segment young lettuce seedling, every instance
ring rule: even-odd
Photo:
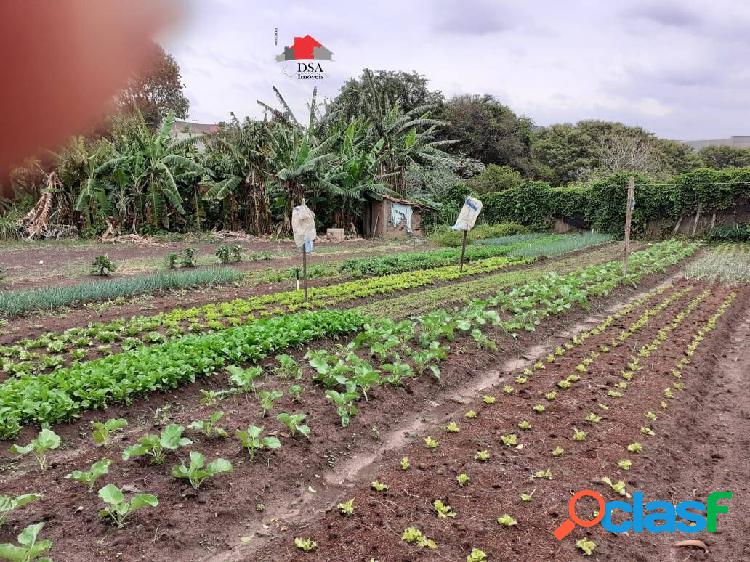
[[[353,515],[355,511],[354,502],[354,498],[347,501],[337,504],[337,509],[339,509],[340,513],[345,516],[349,516]]]
[[[26,455],[32,451],[39,464],[41,470],[46,470],[48,465],[46,456],[48,451],[59,448],[61,441],[59,436],[51,430],[47,428],[43,428],[35,439],[25,446],[21,446],[14,444],[10,449],[12,453],[19,455]]]
[[[230,365],[225,368],[230,373],[229,380],[232,385],[243,392],[255,392],[255,380],[263,374],[263,369],[257,366],[246,369],[234,365]]]
[[[158,505],[158,500],[155,495],[141,493],[134,495],[130,501],[127,501],[122,491],[116,485],[109,484],[99,490],[98,495],[108,506],[99,511],[102,517],[109,518],[120,528],[124,526],[126,518],[139,509],[148,506],[154,507]]]
[[[6,522],[8,516],[15,510],[41,498],[42,494],[31,493],[27,494],[23,494],[18,496],[8,496],[0,495],[0,527]]]
[[[271,391],[263,390],[258,393],[258,397],[261,405],[262,411],[261,413],[262,417],[266,417],[268,413],[272,410],[275,403],[278,400],[283,396],[283,392],[279,391]]]
[[[45,523],[41,522],[26,527],[16,538],[20,546],[8,543],[0,544],[0,557],[11,562],[52,562],[51,558],[41,555],[51,548],[53,542],[47,539],[43,540],[38,540],[38,536]]]
[[[109,445],[111,435],[127,426],[128,422],[122,418],[113,418],[102,422],[92,421],[91,424],[93,429],[92,433],[92,437],[96,445],[106,447]]]
[[[164,462],[167,450],[173,450],[193,444],[190,439],[181,437],[185,427],[175,424],[170,424],[163,429],[160,435],[148,434],[144,436],[135,444],[125,449],[122,457],[124,461],[133,458],[147,455],[152,457],[151,462],[155,464],[160,464]]]
[[[192,422],[188,425],[188,429],[194,430],[203,433],[206,437],[211,438],[217,437],[226,438],[228,435],[227,431],[223,428],[216,425],[220,419],[224,416],[224,413],[220,411],[216,411],[210,415],[208,419],[202,420],[197,420]]]
[[[238,430],[235,435],[240,442],[243,448],[247,449],[250,455],[250,460],[253,461],[256,451],[263,450],[272,450],[281,448],[281,442],[275,437],[260,437],[264,430],[264,427],[258,427],[253,425],[249,425],[246,430]]]
[[[308,438],[310,434],[310,429],[304,422],[306,418],[306,415],[301,413],[290,414],[285,412],[277,415],[277,420],[285,425],[289,431],[291,436],[295,437],[298,433]]]
[[[84,471],[76,470],[66,475],[65,478],[76,480],[88,486],[89,492],[93,491],[95,482],[102,476],[109,473],[108,472],[111,462],[108,458],[103,458],[92,465],[90,471]]]
[[[197,490],[206,479],[210,478],[222,473],[232,472],[233,468],[231,462],[223,458],[218,458],[211,462],[206,464],[204,455],[196,451],[191,451],[189,456],[190,460],[189,465],[186,466],[183,461],[180,465],[173,465],[171,473],[174,478],[183,478],[188,479],[193,488]]]

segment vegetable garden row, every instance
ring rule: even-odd
[[[3,538],[25,531],[14,544],[0,545],[0,558],[14,548],[20,561],[50,555],[63,560],[210,560],[293,560],[486,560],[567,557],[610,551],[594,534],[579,532],[571,544],[559,545],[538,533],[558,523],[570,490],[594,479],[604,494],[628,494],[627,477],[658,432],[658,421],[689,384],[692,355],[739,296],[736,290],[683,279],[658,285],[663,273],[695,253],[697,245],[668,240],[632,254],[626,277],[618,260],[585,265],[586,257],[561,260],[559,273],[532,264],[537,254],[519,248],[516,257],[501,243],[494,255],[479,253],[463,270],[425,258],[376,258],[359,264],[356,275],[378,275],[312,289],[309,304],[294,290],[69,330],[6,344],[0,351],[7,377],[0,385],[0,431],[13,450],[2,454],[5,469],[1,510]],[[382,431],[397,430],[405,412],[423,408],[426,400],[455,391],[475,375],[464,365],[485,366],[517,353],[512,346],[553,336],[553,327],[565,315],[577,316],[615,291],[633,296],[630,301],[514,372],[410,444],[385,452],[374,477],[346,492],[324,475],[360,454],[378,451]],[[632,291],[641,281],[656,286],[645,294]],[[311,511],[327,504],[327,515]],[[585,454],[595,442],[596,457]]]

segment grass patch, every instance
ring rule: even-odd
[[[243,274],[233,269],[214,269],[160,272],[148,275],[103,281],[81,283],[69,286],[0,292],[0,315],[10,317],[38,310],[48,310],[66,306],[133,296],[171,289],[225,284],[241,280]]]

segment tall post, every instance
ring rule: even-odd
[[[306,302],[308,298],[308,285],[307,281],[306,260],[306,243],[303,243],[302,249],[303,267],[303,276],[304,294],[304,298]]]
[[[624,239],[623,275],[627,275],[628,271],[628,262],[630,250],[630,239],[632,216],[634,205],[634,176],[629,176],[628,180],[627,197],[625,222]]]
[[[460,258],[460,271],[461,273],[463,269],[465,252],[467,241],[467,237],[468,231],[464,229],[463,233],[462,248]]]

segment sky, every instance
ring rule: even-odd
[[[191,106],[189,120],[203,122],[227,120],[230,115],[260,117],[263,113],[257,99],[277,106],[272,87],[277,86],[298,116],[303,116],[314,85],[322,97],[333,98],[347,79],[361,74],[363,68],[416,71],[428,78],[430,89],[441,90],[446,97],[463,94],[490,94],[539,126],[594,118],[640,125],[662,137],[687,140],[750,134],[750,64],[750,2],[741,0],[384,0],[364,2],[349,0],[286,1],[282,0],[182,0],[188,8],[180,25],[160,37],[161,44],[178,60]],[[310,34],[334,53],[332,62],[325,62],[326,79],[306,82],[286,75],[275,58],[296,37]]]

